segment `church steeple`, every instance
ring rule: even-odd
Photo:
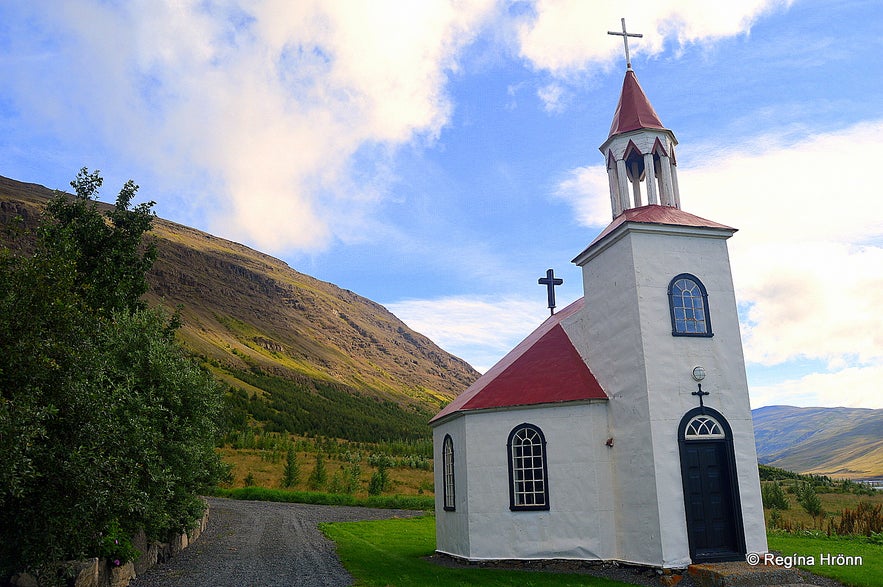
[[[608,138],[599,148],[606,158],[613,219],[626,210],[649,204],[659,204],[680,209],[680,202],[674,148],[677,142],[673,132],[665,128],[639,83],[635,74],[629,64],[626,72],[621,93],[611,126]]]

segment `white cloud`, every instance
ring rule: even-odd
[[[376,150],[380,167],[387,150],[416,139],[432,140],[447,121],[452,108],[445,91],[448,75],[457,69],[457,57],[495,7],[493,0],[352,2],[266,0],[262,2],[147,2],[115,3],[81,0],[60,5],[35,3],[28,17],[39,24],[44,36],[28,40],[33,31],[24,30],[15,42],[29,46],[32,54],[46,53],[23,73],[18,102],[46,127],[64,127],[79,120],[75,142],[93,133],[102,137],[108,149],[126,151],[172,184],[190,185],[193,192],[216,191],[201,203],[214,219],[212,229],[272,252],[323,247],[338,231],[345,237],[360,216],[367,215],[383,192],[384,173],[366,178],[354,169],[353,157],[362,150]],[[67,88],[50,87],[60,79],[68,80]],[[208,176],[214,180],[210,186],[200,183]]]
[[[754,408],[769,405],[789,405],[821,407],[836,407],[840,406],[879,409],[883,408],[883,396],[880,392],[880,382],[883,378],[883,364],[864,367],[851,367],[828,373],[813,373],[801,378],[765,386],[751,386],[751,403]]]
[[[648,2],[641,0],[625,0],[618,2],[586,2],[582,0],[538,0],[531,15],[523,19],[516,28],[520,55],[536,69],[547,71],[558,79],[572,79],[592,64],[610,65],[624,61],[621,37],[611,38],[606,32],[621,30],[620,18],[626,15],[628,31],[643,34],[642,39],[629,39],[629,47],[632,58],[638,55],[655,55],[662,52],[666,42],[674,40],[681,46],[692,43],[710,42],[720,38],[749,32],[753,23],[765,12],[790,5],[791,0],[748,0],[737,2],[710,2],[699,0],[679,0]],[[540,98],[545,99],[549,94],[540,92]]]
[[[442,298],[426,300],[404,300],[384,305],[393,313],[413,329],[427,336],[447,351],[457,356],[466,357],[478,371],[484,372],[506,354],[521,340],[531,333],[547,317],[538,314],[536,300],[511,297],[502,299],[490,296],[451,296]]]
[[[554,195],[564,200],[572,206],[578,222],[584,225],[594,227],[604,227],[611,221],[612,210],[609,195],[609,183],[606,168],[602,165],[596,165],[576,168],[570,171],[567,178],[560,182]]]
[[[782,397],[802,398],[801,393],[824,405],[870,405],[847,397],[864,397],[875,394],[883,363],[883,242],[883,200],[875,193],[866,162],[883,159],[883,121],[869,121],[835,132],[782,139],[773,134],[734,144],[681,146],[679,179],[683,210],[741,229],[729,242],[737,298],[746,310],[742,330],[747,363],[777,366],[799,358],[826,361],[828,371],[770,387],[752,388],[752,395],[784,404]],[[609,222],[609,191],[603,166],[576,169],[559,185],[558,194],[570,202],[582,223],[593,226]]]

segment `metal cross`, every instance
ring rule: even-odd
[[[692,395],[700,397],[699,398],[700,404],[700,408],[704,408],[703,400],[703,396],[706,396],[711,394],[707,391],[703,391],[701,387],[701,383],[699,383],[698,386],[698,391],[692,392]]]
[[[607,31],[609,35],[623,36],[624,47],[627,64],[627,68],[631,69],[630,57],[628,43],[628,37],[641,38],[644,36],[640,34],[627,33],[626,29],[625,18],[621,18],[622,26],[622,32]]]
[[[554,269],[548,269],[546,273],[546,278],[538,278],[538,284],[542,285],[546,285],[548,297],[548,305],[551,314],[554,314],[556,305],[554,287],[563,284],[563,279],[554,277]]]

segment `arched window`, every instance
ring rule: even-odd
[[[508,442],[510,485],[510,510],[549,510],[548,479],[546,457],[546,443],[542,431],[534,425],[525,423],[518,426],[511,431]]]
[[[453,442],[450,435],[446,435],[443,442],[443,489],[444,511],[455,511],[455,487]]]
[[[684,432],[684,440],[707,440],[721,438],[727,438],[723,428],[715,418],[707,415],[696,415],[687,422]]]
[[[708,311],[707,292],[701,281],[694,276],[686,273],[678,275],[670,282],[668,290],[673,336],[690,336],[709,337],[713,336],[710,316]]]

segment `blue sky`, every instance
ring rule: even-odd
[[[598,147],[606,138],[625,70],[621,38],[606,35],[625,17],[630,31],[645,35],[630,42],[634,70],[662,121],[679,139],[678,164],[683,210],[741,229],[729,242],[753,407],[772,404],[883,407],[883,192],[879,173],[883,152],[883,4],[872,1],[621,2],[460,0],[449,2],[209,1],[191,2],[68,0],[62,2],[13,0],[0,6],[0,175],[64,190],[79,168],[100,169],[106,180],[102,198],[110,201],[127,178],[135,179],[160,216],[229,238],[282,258],[294,268],[382,303],[411,326],[484,371],[547,317],[545,290],[535,282],[550,266],[566,281],[558,290],[559,308],[581,295],[580,271],[570,263],[610,220],[607,184]]]

